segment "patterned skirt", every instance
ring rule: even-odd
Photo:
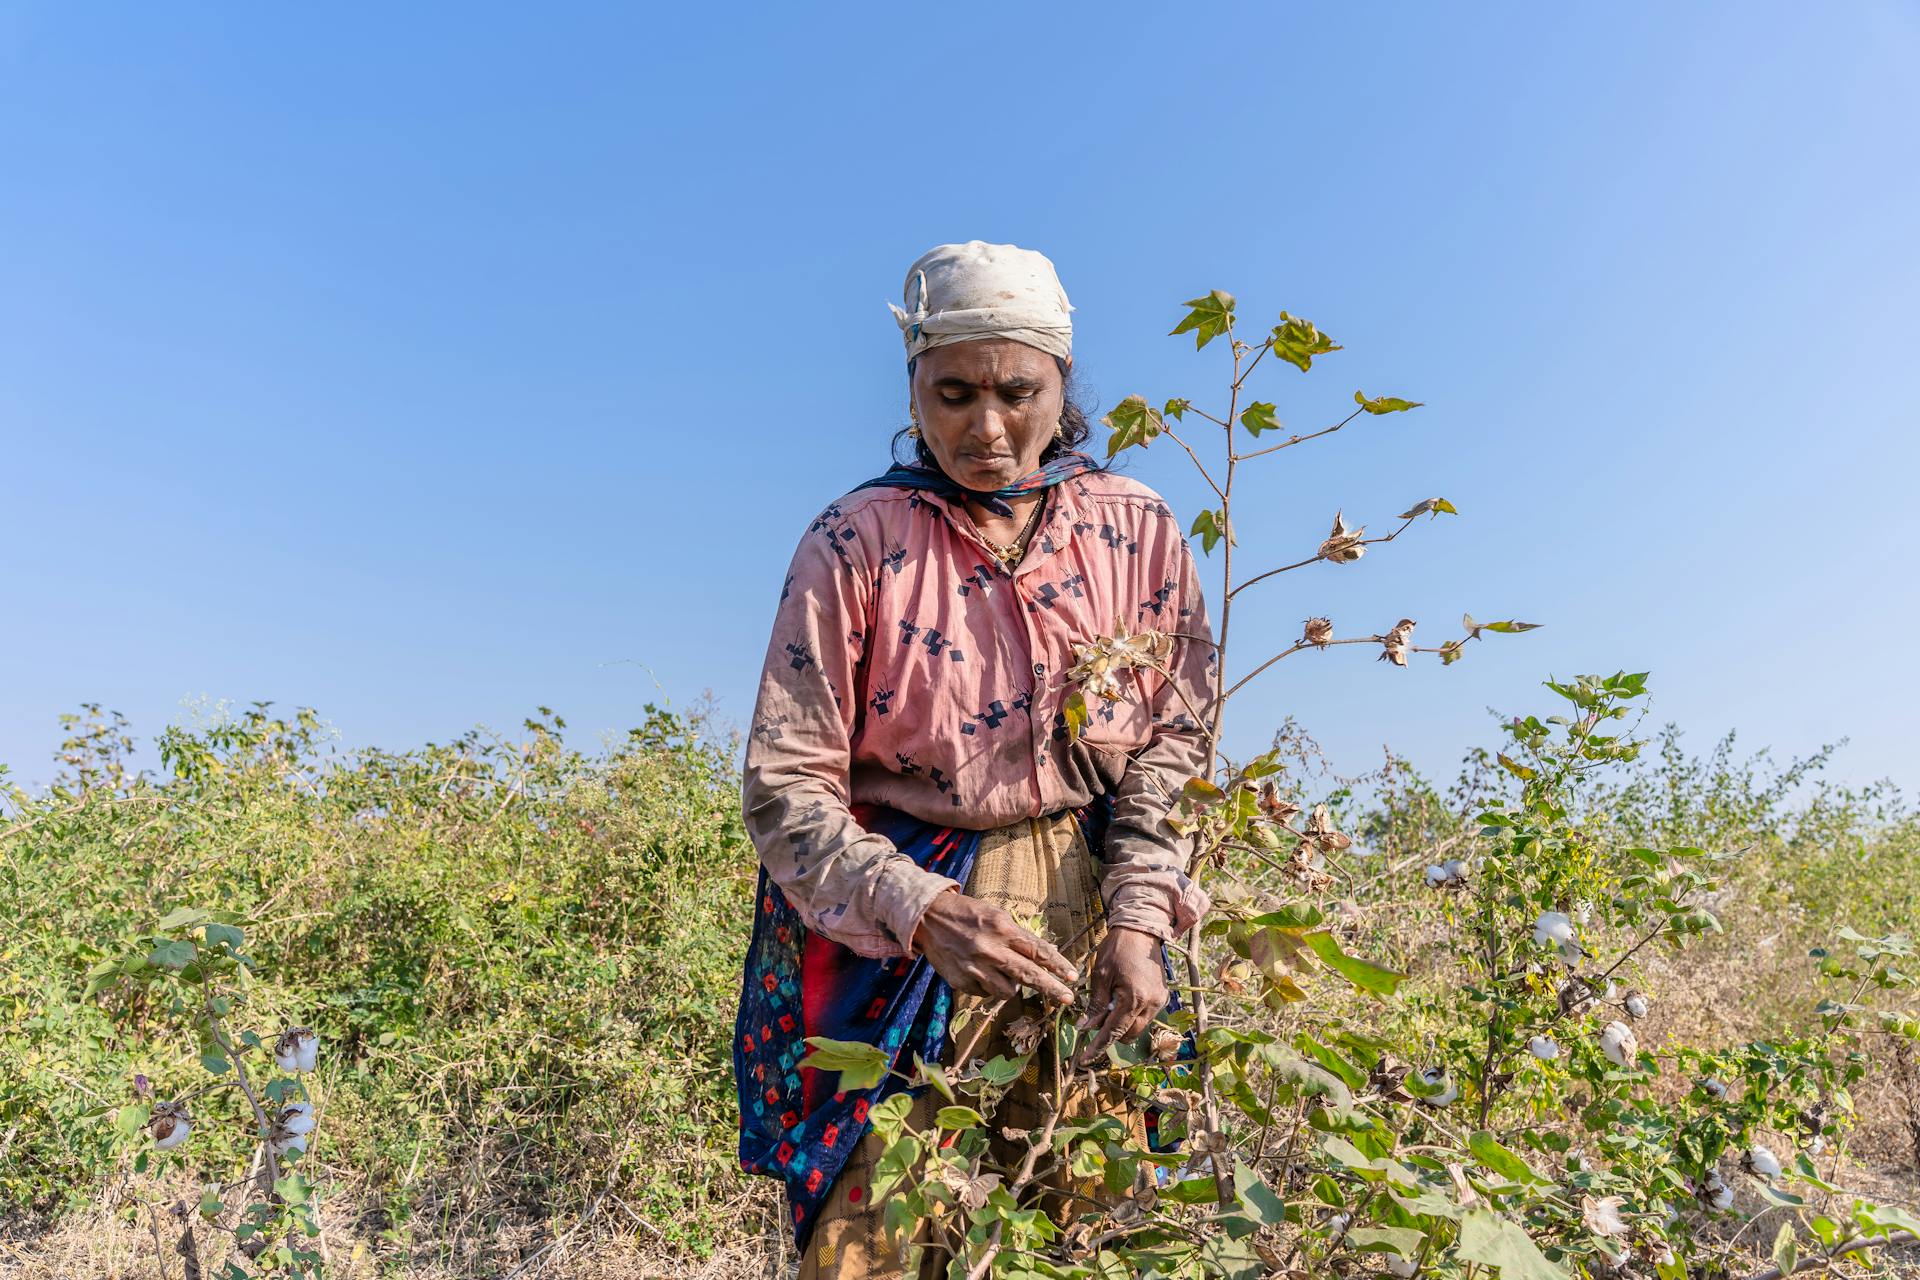
[[[1029,819],[982,834],[966,884],[967,893],[1001,906],[1023,923],[1041,922],[1039,930],[1084,972],[1105,932],[1095,859],[1082,825],[1070,812],[1045,818]],[[905,1276],[903,1248],[918,1242],[922,1247],[918,1276],[933,1277],[945,1274],[947,1255],[931,1246],[929,1228],[913,1241],[890,1241],[882,1225],[882,1207],[867,1194],[883,1144],[869,1131],[855,1146],[816,1215],[810,1237],[803,1245],[799,1273],[801,1280]],[[1026,1143],[1005,1139],[999,1129],[1033,1130],[1045,1123],[1041,1083],[1053,1080],[1050,1043],[1035,1053],[1022,1078],[1009,1090],[992,1119],[996,1162],[1012,1167],[1025,1155]],[[1025,1014],[1043,1013],[1039,999],[1006,1001],[989,1021],[983,1016],[994,1000],[955,995],[952,1014],[972,1010],[942,1059],[949,1065],[960,1050],[972,1057],[1018,1056],[1005,1037],[1005,1027]],[[1137,1144],[1148,1140],[1144,1116],[1111,1097],[1072,1089],[1062,1102],[1070,1119],[1112,1113],[1127,1122]],[[908,1120],[915,1129],[931,1129],[933,1113],[944,1100],[930,1093],[917,1099]],[[1067,1179],[1063,1171],[1051,1191],[1070,1191],[1084,1198],[1103,1200],[1106,1194],[1097,1184]]]

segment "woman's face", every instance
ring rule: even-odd
[[[1060,424],[1065,382],[1053,355],[1008,338],[968,340],[930,349],[918,356],[912,379],[912,394],[924,443],[948,476],[966,488],[989,492],[1007,486],[1034,471]]]

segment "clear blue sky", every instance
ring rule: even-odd
[[[1239,637],[1286,641],[1310,612],[1365,631],[1411,616],[1431,644],[1466,611],[1548,624],[1531,636],[1483,641],[1462,664],[1394,671],[1355,651],[1295,657],[1234,713],[1242,749],[1291,711],[1354,769],[1389,742],[1440,774],[1492,729],[1482,709],[1540,710],[1546,675],[1650,668],[1659,718],[1793,754],[1851,734],[1840,775],[1920,783],[1915,659],[1920,401],[1920,11],[1911,2],[1550,5],[89,5],[0,2],[0,761],[45,782],[60,711],[99,699],[151,734],[197,697],[315,705],[349,743],[400,747],[555,706],[586,734],[636,723],[645,701],[713,694],[744,721],[787,555],[813,512],[878,467],[906,409],[898,334],[884,306],[913,257],[942,240],[1013,241],[1051,254],[1077,307],[1077,357],[1103,409],[1127,394],[1212,396],[1220,351],[1165,337],[1187,296],[1221,287],[1257,322],[1288,308],[1347,345],[1305,378],[1281,367],[1259,386],[1292,428],[1325,425],[1360,387],[1429,404],[1280,456],[1241,541],[1291,559],[1313,548],[1337,507],[1376,530],[1416,498],[1445,495],[1463,512],[1343,568],[1320,565],[1249,595]],[[1157,446],[1131,466],[1190,518],[1200,495],[1173,449]]]

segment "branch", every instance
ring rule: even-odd
[[[1753,1274],[1745,1280],[1781,1280],[1785,1276],[1830,1265],[1835,1259],[1857,1250],[1895,1244],[1908,1244],[1920,1242],[1920,1236],[1904,1231],[1895,1231],[1884,1237],[1874,1238],[1856,1236],[1822,1253],[1800,1260],[1791,1271],[1785,1272],[1777,1266]]]
[[[1282,572],[1293,570],[1326,558],[1323,554],[1317,554],[1306,560],[1265,572],[1242,582],[1228,592],[1228,599],[1258,582]],[[1418,517],[1408,517],[1399,528],[1388,534],[1375,538],[1361,539],[1351,545],[1368,546],[1392,541],[1407,529]]]
[[[1364,408],[1358,408],[1334,426],[1322,430],[1304,435],[1296,435],[1281,443],[1246,453],[1234,454],[1235,461],[1242,461],[1262,456],[1336,432],[1349,423],[1363,412]]]
[[[1162,434],[1166,435],[1183,448],[1208,484],[1218,496],[1224,500],[1224,492],[1215,481],[1195,451],[1175,432],[1162,422]]]

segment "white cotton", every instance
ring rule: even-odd
[[[1536,922],[1533,935],[1535,944],[1541,946],[1552,944],[1557,946],[1562,957],[1568,960],[1576,959],[1584,952],[1577,939],[1573,922],[1566,913],[1550,911],[1542,914]]]
[[[1546,1036],[1536,1036],[1529,1041],[1528,1050],[1534,1057],[1543,1061],[1555,1061],[1561,1056],[1561,1047],[1553,1038]]]
[[[1417,1095],[1417,1100],[1431,1107],[1445,1107],[1458,1100],[1461,1092],[1444,1068],[1435,1066],[1422,1069],[1420,1075],[1421,1081],[1427,1092]]]
[[[1711,1097],[1715,1099],[1724,1099],[1728,1093],[1728,1086],[1722,1081],[1716,1078],[1707,1078],[1701,1082],[1701,1088]]]
[[[1744,1160],[1745,1167],[1756,1176],[1765,1179],[1771,1179],[1778,1176],[1782,1170],[1782,1165],[1777,1155],[1768,1147],[1756,1144],[1749,1149]]]
[[[1626,1023],[1614,1021],[1607,1024],[1600,1035],[1600,1046],[1604,1055],[1617,1066],[1632,1067],[1637,1061],[1638,1047],[1637,1038],[1632,1030]]]
[[[311,1132],[315,1123],[312,1103],[302,1101],[290,1104],[282,1109],[279,1120],[279,1127],[290,1134],[305,1134]]]
[[[1709,1175],[1700,1193],[1700,1198],[1705,1205],[1713,1210],[1723,1212],[1731,1208],[1734,1198],[1732,1190],[1715,1171]]]
[[[1403,1280],[1408,1280],[1418,1272],[1418,1261],[1411,1259],[1404,1259],[1394,1255],[1389,1255],[1386,1264],[1387,1270],[1393,1275]]]
[[[1431,888],[1439,888],[1448,884],[1453,879],[1442,865],[1427,865],[1424,875],[1426,885]]]
[[[1469,869],[1465,860],[1459,859],[1449,859],[1443,864],[1443,868],[1450,877],[1457,881],[1463,881],[1467,878]]]
[[[1628,994],[1624,1003],[1625,1011],[1632,1017],[1636,1019],[1644,1019],[1650,1011],[1650,1001],[1647,996],[1642,993],[1635,991]]]

